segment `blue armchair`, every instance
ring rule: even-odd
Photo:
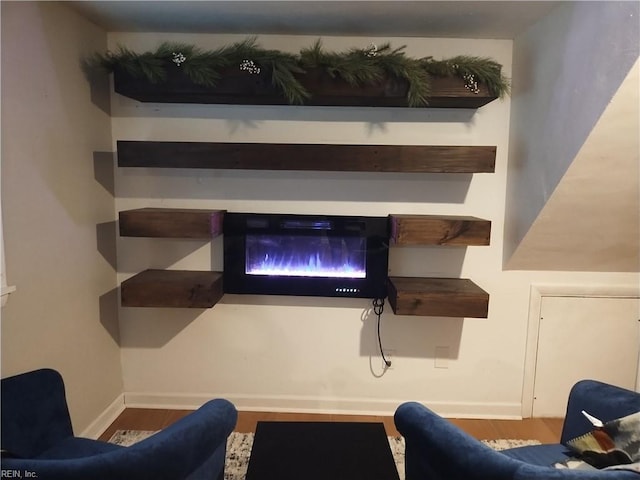
[[[592,430],[592,426],[580,412],[584,410],[605,422],[640,411],[640,394],[592,380],[584,380],[575,384],[570,393],[560,443],[556,444],[520,447],[500,452],[491,449],[419,403],[411,402],[402,404],[395,413],[395,425],[405,439],[405,468],[406,480],[561,480],[640,480],[640,475],[631,471],[577,470],[553,468],[553,463],[565,460],[571,455],[562,443]]]
[[[238,413],[231,403],[222,399],[211,400],[197,410],[158,433],[130,447],[123,447],[103,442],[74,436],[66,401],[63,379],[56,370],[42,369],[2,379],[1,384],[1,416],[2,478],[20,473],[22,478],[36,477],[40,480],[94,480],[163,479],[170,480],[223,479],[227,438],[234,429]]]

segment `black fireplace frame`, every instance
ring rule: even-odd
[[[225,293],[336,297],[373,298],[386,298],[386,284],[388,273],[388,253],[389,221],[388,217],[281,214],[238,213],[227,212],[224,218],[224,260],[223,279]],[[249,275],[245,274],[246,264],[246,235],[276,235],[284,233],[294,235],[320,235],[342,237],[357,236],[366,238],[366,278],[347,278],[265,275]]]

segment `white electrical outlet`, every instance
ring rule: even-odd
[[[393,369],[395,365],[394,364],[395,350],[391,349],[383,349],[384,357],[385,357],[387,361],[391,363],[390,367],[386,365],[384,359],[381,359],[383,369],[389,370]]]
[[[435,346],[435,355],[434,368],[441,368],[445,369],[448,368],[449,354],[449,346]]]

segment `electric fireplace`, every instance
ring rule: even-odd
[[[226,212],[224,219],[224,289],[227,293],[379,298],[386,297],[386,282],[388,266],[388,218],[382,217],[267,214],[235,213]]]

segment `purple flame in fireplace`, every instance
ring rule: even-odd
[[[316,277],[351,278],[366,278],[366,237],[339,237],[292,235],[246,235],[246,264],[245,273],[249,275],[266,275]]]

